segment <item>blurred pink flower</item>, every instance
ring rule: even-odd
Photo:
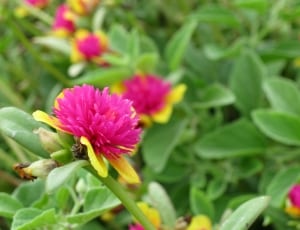
[[[136,225],[131,225],[129,226],[129,230],[144,230],[143,226],[139,224],[134,224]]]
[[[56,100],[54,106],[53,112],[55,116],[51,116],[41,111],[37,111],[33,113],[35,119],[46,123],[60,131],[68,133],[79,139],[81,144],[86,146],[88,157],[92,165],[97,171],[100,176],[105,177],[108,175],[108,170],[103,158],[104,157],[120,174],[128,183],[139,183],[139,178],[135,171],[123,156],[132,152],[139,141],[140,137],[141,129],[137,128],[138,123],[138,119],[130,101],[115,94],[110,95],[107,87],[101,91],[89,85],[82,86],[77,86],[63,90]]]
[[[75,30],[75,26],[74,22],[75,18],[74,14],[72,13],[70,9],[66,4],[61,4],[56,10],[56,12],[52,29],[55,34],[59,36],[67,36],[74,32]]]
[[[289,191],[288,195],[292,206],[294,206],[300,208],[300,184],[297,184],[293,185]]]
[[[49,0],[24,0],[24,2],[28,5],[32,6],[33,7],[42,8],[48,5],[49,4]]]
[[[85,30],[79,30],[75,33],[75,37],[74,40],[72,44],[72,49],[71,58],[72,62],[88,61],[92,61],[99,64],[104,64],[104,63],[101,57],[102,54],[108,51],[108,41],[106,36],[103,32],[99,31],[92,33]]]
[[[137,74],[132,78],[121,83],[117,84],[113,87],[113,91],[122,94],[124,98],[128,99],[133,101],[133,105],[137,112],[141,116],[142,124],[148,126],[153,121],[160,123],[166,123],[170,118],[173,109],[173,105],[181,101],[185,92],[186,88],[185,84],[181,84],[173,88],[170,83],[157,76],[149,74],[144,75],[142,74]]]

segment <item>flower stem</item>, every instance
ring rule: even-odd
[[[155,230],[155,228],[144,214],[136,204],[134,200],[133,200],[119,183],[114,180],[111,176],[107,176],[106,178],[102,177],[101,177],[97,174],[96,174],[94,170],[90,169],[89,171],[95,175],[96,177],[100,179],[102,183],[108,187],[120,200],[122,203],[126,208],[136,219],[144,228],[146,230]]]

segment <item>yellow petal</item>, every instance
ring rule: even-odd
[[[122,156],[121,156],[117,159],[108,159],[108,160],[110,163],[125,180],[127,183],[132,184],[136,184],[140,183],[140,179],[136,172],[127,160]]]
[[[81,54],[76,45],[76,44],[75,40],[72,44],[71,53],[71,62],[76,63],[84,60],[84,56]]]
[[[209,218],[207,216],[203,215],[198,215],[194,217],[193,217],[191,222],[187,229],[188,230],[196,230],[200,229],[207,230],[211,230],[212,228],[211,222]]]
[[[155,227],[157,230],[160,227],[161,223],[161,221],[160,216],[158,211],[154,208],[149,207],[147,203],[143,202],[138,202],[137,204],[138,206],[149,220]]]
[[[167,123],[169,120],[171,116],[172,112],[172,105],[166,105],[163,109],[152,115],[152,118],[155,122],[160,123]]]
[[[298,207],[292,206],[288,206],[290,207],[286,207],[285,210],[288,214],[294,217],[300,217],[300,209]]]
[[[108,39],[105,33],[101,31],[96,31],[95,34],[98,38],[100,40],[101,50],[103,51],[107,50],[108,46]]]
[[[90,162],[93,167],[101,177],[107,177],[108,173],[108,170],[106,165],[101,155],[97,155],[94,151],[94,150],[89,140],[85,137],[81,137],[79,142],[87,147],[87,151]]]
[[[38,121],[45,123],[54,128],[63,132],[68,132],[61,128],[61,124],[59,120],[55,117],[51,116],[44,112],[39,110],[36,111],[32,113],[33,117],[33,118]]]
[[[171,91],[168,95],[166,99],[166,103],[169,104],[174,104],[180,102],[183,98],[184,95],[187,88],[185,84],[180,84],[178,85],[171,90]]]
[[[125,91],[125,87],[123,83],[122,82],[118,82],[118,83],[113,84],[110,88],[111,93],[121,94]]]
[[[84,29],[80,29],[76,31],[75,35],[76,39],[80,39],[78,40],[83,39],[90,35],[89,31],[88,31]]]

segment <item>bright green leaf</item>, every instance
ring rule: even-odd
[[[127,54],[127,46],[123,44],[127,44],[129,37],[128,32],[125,30],[126,29],[119,24],[117,24],[112,26],[111,26],[110,30],[108,34],[109,39],[110,43],[110,48],[115,51],[119,52],[123,54]]]
[[[82,160],[78,160],[57,168],[53,169],[49,174],[46,181],[46,190],[48,193],[52,193],[56,190],[62,186],[68,181],[70,177],[72,177],[77,170],[89,164],[88,161]]]
[[[161,172],[164,168],[172,151],[178,142],[187,124],[187,120],[184,119],[180,121],[176,120],[172,120],[168,123],[164,125],[155,125],[149,129],[144,139],[143,144],[143,156],[147,165],[152,168],[156,172]]]
[[[259,12],[265,12],[267,9],[269,4],[268,0],[234,0],[234,5],[238,7],[247,9],[251,9],[255,10]]]
[[[293,81],[287,79],[281,78],[277,78],[275,79],[271,79],[265,82],[264,86],[263,88],[269,101],[274,109],[279,111],[286,112],[296,115],[300,116],[300,91],[299,89]]]
[[[74,80],[72,84],[76,85],[79,84],[91,84],[97,87],[103,87],[111,85],[114,83],[118,82],[131,77],[132,76],[132,72],[127,68],[120,67],[118,68],[101,68],[91,71],[90,71],[83,75],[79,78]]]
[[[265,76],[266,71],[264,66],[257,55],[254,52],[248,51],[242,55],[238,58],[234,65],[233,69],[230,75],[230,87],[235,95],[236,99],[236,105],[239,110],[244,114],[248,114],[254,109],[261,105],[262,95],[262,81]]]
[[[215,131],[204,136],[195,144],[195,149],[197,153],[200,157],[212,159],[226,158],[231,157],[239,157],[241,156],[258,154],[264,152],[266,145],[266,141],[263,135],[260,134],[260,133],[252,123],[246,120],[239,120],[235,122],[219,128]]]
[[[18,143],[26,148],[35,154],[39,156],[45,157],[49,157],[49,153],[47,153],[41,145],[38,135],[33,132],[36,128],[37,129],[43,125],[39,122],[35,121],[32,116],[19,109],[12,107],[5,107],[0,109],[0,131],[4,134],[16,141]]]
[[[56,224],[57,222],[55,211],[54,209],[45,210],[41,210],[34,208],[25,208],[18,211],[17,211],[13,219],[12,226],[11,230],[28,230],[37,229],[42,227],[46,227],[50,225]]]
[[[214,200],[218,198],[223,195],[226,190],[227,186],[227,182],[223,179],[225,178],[215,178],[211,180],[210,180],[208,184],[207,191],[206,193],[210,200]]]
[[[171,71],[173,71],[179,68],[187,47],[190,41],[192,35],[197,25],[198,24],[194,21],[189,21],[189,22],[176,32],[171,39],[167,44],[164,55],[165,58]]]
[[[261,109],[262,110],[257,110],[252,113],[252,115],[254,122],[257,126],[264,134],[273,139],[282,143],[290,145],[300,145],[300,117],[296,116],[286,113],[269,110],[265,110]]]
[[[22,203],[13,197],[6,193],[2,193],[1,191],[0,196],[0,216],[4,217],[11,218],[14,216],[15,212],[23,207]]]
[[[207,108],[223,106],[231,104],[235,101],[235,97],[231,91],[220,84],[214,84],[204,88],[201,92],[201,96],[199,101],[194,104],[195,107],[200,108]]]
[[[299,166],[295,166],[293,167],[292,167],[280,170],[274,177],[268,186],[266,192],[266,194],[270,196],[271,200],[270,205],[276,207],[280,207],[284,204],[289,190],[292,185],[300,181],[300,168]]]
[[[161,216],[162,220],[163,223],[171,229],[173,229],[176,221],[176,213],[172,203],[166,192],[163,187],[159,184],[155,182],[151,182],[148,187],[148,192],[150,200],[152,204],[159,212]]]
[[[248,229],[251,225],[256,219],[267,207],[269,203],[270,199],[270,197],[266,196],[262,196],[260,197],[254,198],[246,202],[241,205],[221,224],[220,229],[221,230],[243,230]]]
[[[154,71],[158,61],[159,56],[155,53],[145,53],[141,55],[140,55],[138,59],[137,58],[136,68],[141,71],[146,73],[150,73]]]

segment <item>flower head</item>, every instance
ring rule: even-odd
[[[95,9],[95,7],[99,4],[99,0],[69,0],[67,1],[73,11],[77,14],[82,15],[86,15],[88,14]]]
[[[294,184],[290,189],[288,193],[288,198],[289,204],[287,208],[286,206],[286,212],[293,216],[300,216],[300,184]]]
[[[144,214],[146,216],[156,229],[159,229],[161,225],[161,221],[159,212],[154,208],[150,207],[149,206],[147,203],[143,202],[138,202],[137,204],[138,206]],[[144,228],[139,223],[135,223],[137,224],[131,225],[129,226],[129,230],[144,230]]]
[[[210,230],[212,229],[212,225],[210,220],[207,216],[203,215],[197,215],[192,218],[191,222],[187,228],[187,230]]]
[[[72,49],[71,58],[72,62],[88,61],[92,61],[99,64],[103,64],[103,61],[101,57],[102,54],[108,51],[108,42],[107,38],[105,34],[99,31],[95,32],[96,33],[91,33],[85,30],[78,30],[75,34],[75,38],[72,44]]]
[[[168,122],[172,112],[173,105],[178,102],[182,100],[186,87],[185,85],[181,84],[173,88],[170,83],[165,81],[157,76],[148,74],[148,75],[137,74],[132,78],[123,82],[123,83],[114,86],[114,90],[117,92],[122,94],[124,98],[128,99],[133,101],[133,105],[135,109],[140,116],[144,125],[150,125],[152,120],[159,123],[164,123]]]
[[[42,8],[48,5],[49,4],[49,0],[24,0],[24,2],[28,5],[33,7]]]
[[[75,30],[74,18],[75,18],[73,13],[71,12],[69,8],[66,4],[61,4],[56,10],[56,12],[54,22],[52,28],[53,31],[56,35],[61,36],[67,36],[74,32]]]
[[[56,100],[54,106],[53,112],[55,116],[51,116],[41,111],[37,111],[33,113],[35,119],[46,123],[60,131],[68,133],[79,139],[80,143],[85,146],[88,157],[92,165],[97,171],[100,176],[106,177],[108,173],[107,167],[103,159],[104,158],[119,172],[122,177],[130,183],[139,183],[139,178],[135,171],[123,156],[132,152],[138,142],[141,131],[137,126],[138,119],[130,101],[115,94],[110,95],[107,87],[101,91],[89,85],[77,86],[63,90]]]

